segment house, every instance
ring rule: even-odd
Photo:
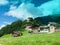
[[[38,33],[40,29],[40,26],[39,25],[27,24],[26,23],[26,28],[24,29],[28,30],[29,33]]]
[[[44,33],[42,32],[46,33],[50,32],[50,28],[47,26],[40,26],[40,33]]]
[[[46,25],[47,26],[40,26],[40,33],[51,33],[55,32],[55,26],[51,25],[50,26]]]
[[[35,33],[39,33],[40,31],[40,26],[38,25],[33,25],[28,29],[30,29],[29,32]]]
[[[49,27],[49,33],[51,33],[55,32],[55,27],[56,26],[52,25],[50,26]]]
[[[41,26],[37,25],[27,24],[26,29],[27,29],[29,33],[52,33],[58,31],[60,31],[60,25],[58,24],[57,26],[57,23],[53,22],[49,22],[48,25]],[[59,25],[59,26],[58,27],[58,25]]]
[[[44,26],[34,25],[29,25],[27,26],[26,27],[26,31],[27,29],[29,33],[51,33],[55,32],[55,26],[52,25],[48,26],[49,25]]]
[[[31,30],[31,28],[29,28],[33,25],[31,23],[27,23],[26,26],[25,30],[26,29],[27,30]]]
[[[56,24],[55,27],[55,32],[59,32],[60,30],[60,24]]]
[[[52,32],[54,29],[54,32],[60,31],[60,24],[53,22],[49,22],[48,27],[50,25],[51,26],[52,24],[53,28],[51,28]]]
[[[46,26],[48,26],[50,31],[48,32],[51,33],[55,32],[55,27],[56,23],[54,22],[48,22],[50,23]]]
[[[31,31],[33,29],[29,28],[34,24],[31,23],[29,17],[27,20],[26,28],[24,29]]]

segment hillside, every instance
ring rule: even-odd
[[[33,19],[34,18],[30,17],[28,19],[24,20],[18,20],[14,22],[13,22],[9,25],[7,25],[1,29],[0,30],[0,37],[6,34],[9,34],[13,32],[14,31],[20,31],[25,30],[26,24],[38,25],[42,26],[40,25],[45,25],[49,23],[49,22],[53,22],[60,23],[60,14],[58,15],[52,15],[41,17],[37,17]],[[29,19],[29,21],[29,22],[26,21]]]
[[[26,31],[22,33],[24,34],[24,35],[20,37],[11,37],[11,35],[10,34],[6,35],[4,35],[4,36],[0,38],[0,44],[3,45],[60,45],[60,32],[56,32],[52,34],[28,34]]]
[[[60,23],[60,16],[56,16],[58,15],[54,16],[49,16],[39,17],[32,19],[34,18],[28,18],[30,19],[28,23],[27,20],[27,19],[23,21],[22,20],[18,20],[14,22],[9,25],[7,25],[0,30],[0,45],[60,45],[60,32],[56,32],[51,34],[42,33],[44,34],[30,34],[25,30],[26,26],[26,24],[39,25],[37,24],[41,25],[48,24],[48,22],[55,22]],[[22,32],[23,35],[18,37],[12,37],[12,35],[11,35],[13,31],[18,31]]]
[[[35,20],[36,20],[44,24],[48,24],[49,22],[53,22],[60,23],[60,14],[54,14],[56,15],[52,15],[40,17],[35,18]]]

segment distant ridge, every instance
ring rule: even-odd
[[[51,15],[40,17],[35,18],[35,20],[39,21],[45,24],[50,23],[48,22],[53,22],[60,23],[60,14],[54,14],[56,15]]]

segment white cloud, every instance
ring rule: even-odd
[[[0,0],[0,5],[4,5],[8,4],[8,1],[6,0]]]
[[[2,25],[1,24],[0,29],[6,26],[7,25]]]
[[[34,4],[30,3],[31,2],[25,3],[23,1],[21,5],[17,7],[13,5],[10,6],[10,10],[9,11],[4,14],[10,16],[11,16],[19,18],[21,18],[25,19],[29,17],[34,17],[45,16],[55,13],[53,14],[60,13],[60,7],[59,3],[60,1],[58,0],[52,0],[50,1],[45,3],[38,7],[35,7]]]
[[[5,13],[5,15],[11,16],[19,18],[21,18],[25,19],[29,17],[32,17],[32,15],[27,9],[26,7],[25,9],[25,4],[23,2],[18,8],[14,7],[10,7],[10,11]]]
[[[7,25],[9,25],[13,22],[3,22],[3,23],[0,27],[0,29],[6,26]]]
[[[11,5],[10,8],[10,10],[15,10],[17,7],[13,5]]]
[[[23,3],[17,8],[18,7],[11,5],[13,6],[11,6],[9,11],[4,14],[10,16],[11,16],[19,18],[25,19],[29,17],[33,17],[42,16],[42,14],[41,10],[38,9],[38,7],[35,7],[34,4],[30,3]]]

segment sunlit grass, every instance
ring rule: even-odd
[[[0,38],[0,44],[5,45],[60,45],[60,32],[56,32],[51,34],[28,34],[25,30],[23,33],[23,36],[17,37],[12,37],[11,34],[5,35]]]

